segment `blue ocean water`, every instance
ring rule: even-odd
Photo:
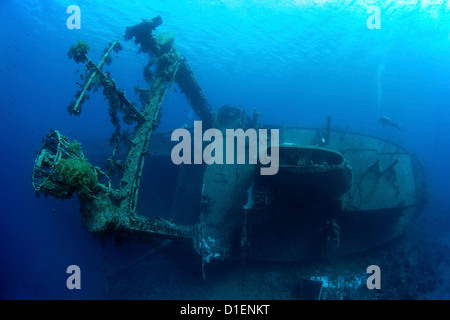
[[[108,69],[118,84],[135,102],[134,85],[145,86],[141,70],[147,61],[132,42],[121,41],[126,27],[137,24],[143,19],[160,15],[164,22],[157,30],[175,32],[178,51],[186,57],[213,109],[225,104],[240,105],[250,111],[256,107],[261,113],[261,122],[282,126],[297,125],[315,128],[324,125],[327,115],[333,115],[333,126],[390,140],[403,146],[417,155],[424,165],[433,197],[426,213],[439,221],[450,213],[448,194],[450,175],[448,167],[450,155],[450,5],[445,1],[300,1],[215,0],[119,1],[5,0],[0,3],[0,173],[1,180],[0,229],[0,298],[7,299],[105,299],[104,264],[101,242],[82,228],[76,198],[63,201],[36,196],[30,181],[34,160],[42,139],[52,129],[58,129],[66,136],[82,141],[84,150],[93,164],[100,165],[111,149],[107,142],[113,129],[106,110],[108,106],[100,92],[91,95],[80,117],[70,116],[66,109],[78,88],[80,66],[67,58],[67,50],[81,38],[91,45],[90,57],[98,60],[110,40],[120,39],[124,48]],[[182,126],[189,117],[189,104],[179,92],[171,91],[165,99],[161,130],[169,130]],[[146,252],[146,244],[137,244],[129,249],[106,247],[110,270],[117,269]],[[79,265],[83,272],[82,290],[67,290],[65,268],[72,264]],[[81,28],[69,30],[66,25],[68,6],[74,4],[81,8]],[[381,11],[381,29],[367,28],[367,5],[377,5]],[[403,123],[402,130],[381,126],[379,119],[382,115]],[[182,275],[166,274],[168,278],[182,279]]]

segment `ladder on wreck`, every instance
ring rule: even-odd
[[[87,92],[103,87],[103,92],[109,103],[109,111],[112,121],[116,128],[116,142],[120,133],[118,113],[122,114],[124,123],[135,125],[126,159],[124,163],[119,187],[115,189],[108,185],[91,182],[105,175],[98,167],[90,166],[78,145],[71,142],[57,131],[52,131],[47,137],[38,153],[33,172],[33,186],[37,192],[59,198],[67,198],[77,191],[80,202],[80,210],[84,227],[91,233],[102,234],[111,231],[117,231],[171,238],[194,238],[195,228],[191,226],[181,226],[161,218],[153,218],[137,214],[137,203],[140,185],[145,159],[152,134],[159,124],[162,103],[171,83],[176,82],[187,98],[193,109],[201,118],[204,127],[211,127],[213,122],[213,113],[186,59],[178,53],[174,44],[174,37],[167,33],[157,35],[153,32],[162,22],[161,16],[150,19],[145,19],[140,23],[126,29],[125,40],[133,40],[140,48],[140,52],[149,54],[150,60],[144,70],[144,75],[151,88],[139,91],[143,105],[140,110],[126,97],[125,92],[118,88],[108,72],[102,70],[104,64],[112,63],[111,53],[121,51],[121,46],[118,39],[111,43],[105,50],[100,62],[96,65],[87,55],[89,48],[86,42],[80,41],[70,49],[68,56],[77,62],[85,63],[84,82],[67,109],[71,115],[80,115],[84,103],[88,98]],[[92,184],[82,190],[79,184],[86,180]],[[68,159],[73,167],[67,169]]]

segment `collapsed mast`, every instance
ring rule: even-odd
[[[99,168],[90,165],[81,149],[81,144],[75,140],[71,142],[58,131],[52,131],[44,140],[35,162],[32,179],[34,190],[42,194],[64,199],[69,198],[76,192],[79,198],[83,225],[89,232],[96,234],[118,231],[170,238],[193,238],[195,233],[194,227],[177,225],[165,219],[139,215],[137,211],[137,202],[145,158],[148,153],[148,145],[154,131],[158,127],[161,114],[161,106],[165,96],[172,83],[177,83],[191,105],[202,121],[204,127],[211,127],[213,122],[213,112],[185,57],[179,54],[174,44],[175,36],[168,32],[157,34],[153,32],[162,22],[161,16],[150,19],[145,19],[140,23],[126,29],[124,39],[128,41],[134,39],[135,44],[140,46],[139,52],[149,54],[149,60],[143,71],[144,77],[150,88],[136,88],[142,104],[139,108],[127,98],[125,92],[117,87],[110,74],[102,70],[103,66],[112,62],[111,52],[119,52],[122,48],[118,40],[113,41],[105,50],[99,63],[95,64],[88,56],[89,47],[86,42],[80,41],[69,49],[68,56],[78,63],[85,63],[85,71],[82,76],[83,82],[68,110],[71,115],[80,115],[85,101],[89,98],[87,93],[103,87],[103,93],[109,104],[109,112],[115,131],[111,139],[115,147],[113,152],[114,156],[120,143],[127,140],[129,149],[125,161],[116,161],[111,157],[107,159],[120,171],[120,181],[117,189],[112,186],[110,177]],[[134,126],[134,133],[130,136],[121,131],[119,114],[127,125]]]

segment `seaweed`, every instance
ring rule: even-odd
[[[80,142],[76,140],[73,140],[69,146],[68,149],[71,153],[78,155],[83,155],[82,151],[82,147]]]
[[[89,52],[90,48],[88,44],[84,41],[83,40],[79,40],[76,45],[72,45],[67,54],[69,58],[73,58],[76,63],[82,62],[82,63],[86,62],[87,58],[86,54]]]
[[[92,194],[94,190],[98,185],[98,178],[97,173],[89,163],[84,159],[69,158],[67,159],[61,158],[56,168],[56,170],[60,178],[64,183],[69,185],[75,187],[79,195],[83,196],[87,195]]]

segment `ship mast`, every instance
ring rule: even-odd
[[[170,238],[194,238],[195,228],[191,226],[181,226],[161,218],[152,218],[145,215],[139,215],[137,211],[137,203],[145,159],[148,153],[148,145],[154,131],[159,125],[161,114],[161,106],[168,89],[176,82],[194,110],[203,122],[204,127],[211,127],[213,122],[213,112],[185,57],[179,54],[174,44],[175,37],[170,33],[155,34],[154,31],[162,22],[161,16],[150,19],[145,19],[140,23],[126,29],[125,40],[132,40],[141,47],[139,51],[149,55],[149,61],[144,70],[144,76],[150,88],[137,90],[141,96],[142,106],[139,110],[135,104],[128,99],[124,91],[118,88],[108,72],[102,70],[104,64],[112,63],[111,53],[122,49],[118,40],[113,41],[105,50],[100,62],[96,65],[87,55],[89,48],[86,42],[80,41],[69,50],[68,57],[74,59],[76,63],[85,63],[84,82],[75,96],[75,100],[68,107],[69,114],[80,116],[84,102],[88,99],[87,92],[103,88],[103,93],[109,103],[109,113],[116,130],[113,141],[118,141],[123,135],[120,129],[118,114],[122,115],[123,121],[129,125],[134,125],[134,133],[130,139],[129,148],[122,170],[119,188],[113,188],[107,175],[98,168],[90,165],[81,150],[74,151],[71,142],[57,131],[52,131],[44,141],[36,161],[33,176],[33,185],[38,192],[60,198],[69,198],[75,192],[81,190],[78,194],[81,206],[80,210],[84,227],[92,233],[101,234],[111,231],[118,231]],[[107,176],[108,185],[100,183],[100,178]],[[78,186],[85,181],[90,181],[88,186]],[[72,184],[68,184],[69,177]],[[68,164],[76,166],[72,168]]]

